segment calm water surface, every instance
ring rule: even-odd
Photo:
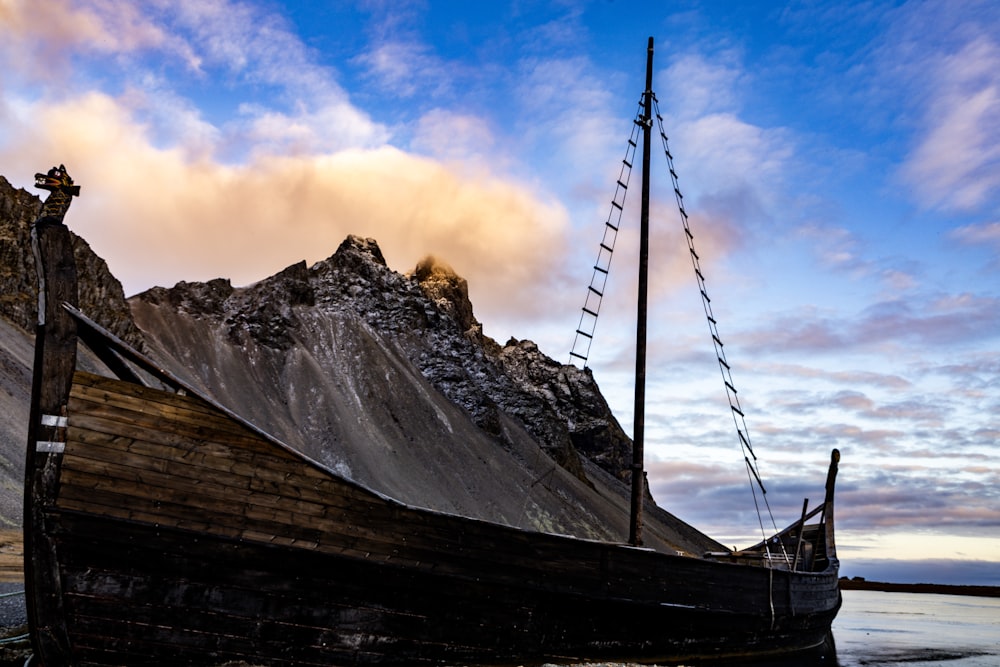
[[[723,667],[1000,667],[1000,598],[995,598],[858,591],[844,591],[842,608],[832,627],[837,655],[813,658],[800,658],[777,661],[733,661]],[[589,667],[640,667],[636,665],[604,664]]]
[[[839,667],[996,667],[1000,666],[1000,598],[892,593],[869,591],[843,591],[844,604],[833,626]]]

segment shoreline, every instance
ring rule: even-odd
[[[852,579],[841,578],[839,582],[841,590],[863,590],[887,592],[956,595],[981,597],[1000,598],[1000,586],[932,584],[928,583],[908,584],[869,581],[856,578]]]

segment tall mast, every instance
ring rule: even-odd
[[[635,546],[642,546],[642,517],[645,488],[644,453],[644,418],[645,396],[647,314],[649,234],[649,205],[652,105],[652,87],[653,37],[649,37],[647,50],[646,81],[642,122],[643,136],[641,207],[640,220],[640,242],[638,288],[634,407],[634,418],[630,531],[629,543]]]

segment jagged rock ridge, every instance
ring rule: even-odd
[[[613,475],[627,481],[629,472],[624,456],[629,450],[629,443],[588,372],[559,364],[542,354],[533,342],[512,339],[503,347],[482,334],[482,325],[475,319],[466,282],[444,263],[431,258],[421,261],[413,272],[405,276],[389,270],[375,240],[349,236],[333,256],[308,269],[303,261],[248,288],[237,290],[221,279],[202,284],[180,283],[172,289],[156,288],[133,298],[133,303],[168,304],[180,313],[224,322],[228,340],[245,347],[248,343],[282,353],[297,343],[295,331],[302,328],[295,316],[296,306],[314,307],[333,312],[355,312],[376,332],[392,340],[440,392],[469,412],[477,426],[493,436],[501,436],[499,412],[516,417],[558,463],[578,477],[587,480],[575,444],[591,445],[588,455]],[[598,450],[592,444],[603,441],[613,446]]]
[[[159,358],[172,360],[175,372],[186,374],[231,407],[315,458],[367,485],[406,502],[493,520],[608,539],[621,539],[630,443],[611,413],[590,373],[549,359],[530,341],[509,340],[503,347],[484,335],[469,301],[467,283],[444,263],[428,257],[408,275],[389,270],[375,240],[351,236],[328,258],[308,268],[303,261],[246,288],[236,288],[222,280],[152,289],[130,299],[134,317]],[[613,498],[615,513],[603,505],[596,517],[594,508]],[[440,442],[428,460],[426,441]],[[256,391],[267,387],[266,409]],[[669,516],[660,519],[683,532]],[[555,496],[543,502],[537,494]]]

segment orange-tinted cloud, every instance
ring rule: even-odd
[[[543,308],[536,291],[562,257],[567,220],[565,210],[517,183],[484,173],[464,174],[432,159],[419,157],[391,147],[284,156],[262,154],[240,165],[226,165],[174,148],[159,148],[119,101],[102,93],[90,93],[55,105],[33,108],[20,116],[22,133],[0,150],[5,165],[16,165],[19,173],[7,175],[15,183],[52,163],[65,163],[84,190],[67,222],[92,243],[131,292],[176,281],[230,277],[237,285],[255,281],[302,259],[312,262],[330,255],[348,233],[377,238],[392,269],[408,271],[426,254],[438,254],[469,280],[477,307]]]

